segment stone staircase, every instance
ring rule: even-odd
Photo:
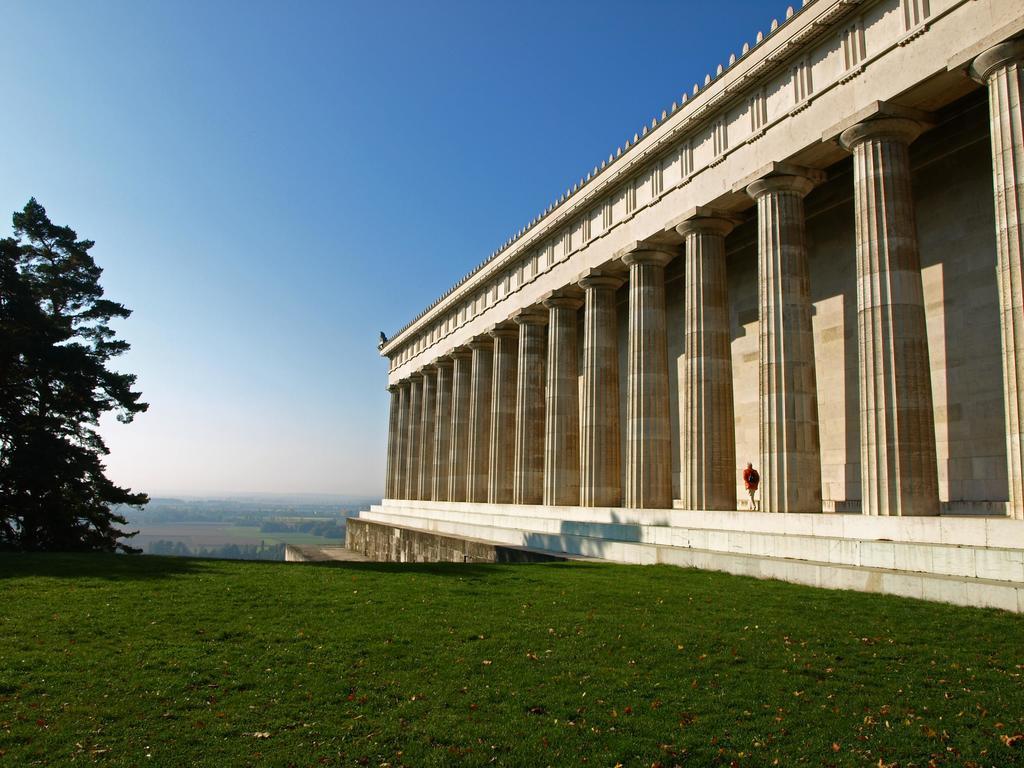
[[[822,515],[568,507],[388,500],[360,513],[359,520],[450,537],[460,537],[564,556],[580,556],[636,564],[665,563],[824,587],[886,593],[930,600],[1024,612],[1024,522],[1000,517],[957,517],[905,518],[834,514]]]

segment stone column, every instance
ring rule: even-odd
[[[405,498],[411,500],[418,499],[419,489],[420,466],[419,459],[422,397],[422,374],[415,373],[410,376],[409,402],[410,400],[406,447],[407,453],[406,465],[407,469],[405,492]]]
[[[685,310],[684,333],[685,365],[681,385],[683,438],[681,447],[682,461],[681,496],[684,509],[735,510],[737,473],[729,306],[725,251],[725,237],[738,222],[732,217],[706,210],[699,210],[696,216],[677,225],[676,229],[685,239]]]
[[[467,483],[467,502],[486,502],[488,493],[490,437],[491,429],[491,400],[493,353],[493,340],[489,337],[475,339],[469,345],[472,354],[469,417]]]
[[[543,498],[546,358],[546,331],[547,313],[536,311],[524,311],[513,317],[520,329],[518,352],[514,474],[514,504],[542,504]]]
[[[397,457],[398,443],[398,432],[400,416],[401,402],[400,389],[398,385],[390,385],[388,389],[390,396],[389,423],[387,455],[387,465],[385,483],[385,498],[396,498],[395,490],[398,467]]]
[[[424,367],[421,399],[420,456],[420,470],[419,487],[417,498],[423,500],[428,500],[432,498],[433,475],[434,461],[433,461],[436,395],[435,390],[437,373],[434,365]]]
[[[546,401],[544,483],[543,501],[545,505],[578,505],[580,498],[579,407],[578,353],[577,338],[577,312],[584,301],[577,295],[561,292],[546,297],[541,304],[549,310]]]
[[[616,290],[624,280],[595,269],[582,277],[579,284],[585,290],[584,327],[583,397],[580,430],[581,480],[579,505],[584,506],[619,506],[622,502],[620,439],[619,364],[616,302]]]
[[[809,170],[805,173],[772,175],[749,184],[746,192],[757,201],[759,266],[758,271],[760,362],[760,510],[767,512],[822,512],[820,451],[815,368],[803,199],[822,175]]]
[[[489,503],[513,503],[516,415],[516,382],[519,330],[515,323],[503,323],[489,332],[494,341],[492,373],[490,445],[489,452],[489,476],[487,499]]]
[[[854,156],[860,393],[862,513],[872,515],[938,515],[937,463],[927,335],[909,163],[909,144],[924,128],[914,120],[888,117],[862,122],[844,131],[839,140]]]
[[[449,464],[449,483],[448,500],[454,502],[466,501],[467,495],[470,396],[471,382],[471,355],[469,351],[460,349],[452,353],[453,362]]]
[[[433,466],[431,497],[434,501],[449,501],[449,488],[450,436],[452,420],[451,414],[452,392],[452,375],[453,363],[451,358],[445,357],[436,361],[436,396],[434,412],[435,420],[434,431]]]
[[[627,458],[625,506],[633,508],[671,508],[672,501],[670,417],[665,304],[664,267],[676,254],[656,247],[641,247],[622,256],[622,260],[629,268],[629,328],[627,390]]]
[[[1009,491],[1009,516],[1024,520],[1024,137],[1024,38],[996,45],[975,59],[970,69],[971,75],[988,86],[997,244],[997,279],[1000,305]]]
[[[407,455],[410,398],[409,380],[398,383],[399,391],[399,415],[397,429],[396,458],[396,468],[394,494],[395,499],[406,499]]]

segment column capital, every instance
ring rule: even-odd
[[[401,385],[399,383],[388,385],[386,390],[392,394],[396,393],[401,390]]]
[[[825,180],[826,175],[822,170],[781,163],[772,163],[758,178],[745,180],[745,191],[752,198],[756,200],[764,195],[776,192],[794,192],[804,197],[816,186]]]
[[[437,366],[437,361],[433,361],[425,365],[420,369],[420,374],[425,376],[428,375],[432,375],[436,374]]]
[[[723,237],[733,230],[743,219],[731,213],[708,207],[700,206],[689,211],[673,221],[670,225],[680,235],[685,237],[688,233],[696,233],[718,235]]]
[[[493,338],[488,335],[481,335],[471,340],[468,344],[469,350],[490,350],[493,345]]]
[[[513,338],[518,337],[519,330],[517,325],[511,321],[505,321],[496,325],[488,331],[489,336],[494,339],[501,338]]]
[[[471,355],[471,350],[467,347],[459,347],[452,350],[445,356],[453,362],[456,359],[468,359]]]
[[[453,360],[450,356],[446,355],[438,358],[434,361],[433,361],[432,365],[438,369],[445,368],[451,368],[453,364]]]
[[[849,151],[853,151],[857,145],[872,139],[886,139],[903,143],[909,145],[930,126],[914,119],[898,117],[883,117],[858,123],[844,130],[839,137],[839,142],[843,148]]]
[[[677,251],[673,246],[667,245],[638,242],[623,249],[616,254],[626,266],[631,267],[635,265],[651,265],[664,266],[677,256]]]
[[[528,308],[517,311],[512,317],[513,322],[520,326],[525,325],[545,325],[548,321],[548,313],[538,308]]]
[[[825,179],[825,172],[817,169],[791,163],[770,163],[732,185],[734,193],[745,193],[756,200],[763,195],[777,191],[793,191],[803,196]]]
[[[970,77],[983,84],[987,83],[989,76],[996,70],[1002,67],[1024,62],[1024,38],[1018,38],[995,45],[977,56],[971,63],[968,69]]]
[[[599,269],[591,269],[582,273],[578,278],[578,283],[580,287],[584,289],[599,288],[610,288],[614,290],[624,284],[625,280],[624,278],[612,274],[605,270]]]
[[[583,305],[583,298],[579,290],[573,287],[568,287],[553,291],[544,295],[541,302],[543,306],[550,309],[555,308],[578,309]]]
[[[412,384],[414,381],[412,380],[418,380],[422,379],[423,375],[422,370],[412,372],[408,378]]]

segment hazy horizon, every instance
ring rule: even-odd
[[[309,503],[340,503],[380,499],[381,494],[350,494],[306,492],[287,493],[265,492],[192,492],[178,492],[162,490],[147,491],[151,499],[166,500],[199,501],[245,501],[258,500],[271,502],[276,501],[301,501]]]

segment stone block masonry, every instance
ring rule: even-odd
[[[366,519],[350,518],[346,531],[346,549],[359,557],[378,562],[417,563],[451,562],[466,563],[515,563],[548,562],[566,559],[558,555],[480,540],[442,535],[413,528],[377,523]]]

